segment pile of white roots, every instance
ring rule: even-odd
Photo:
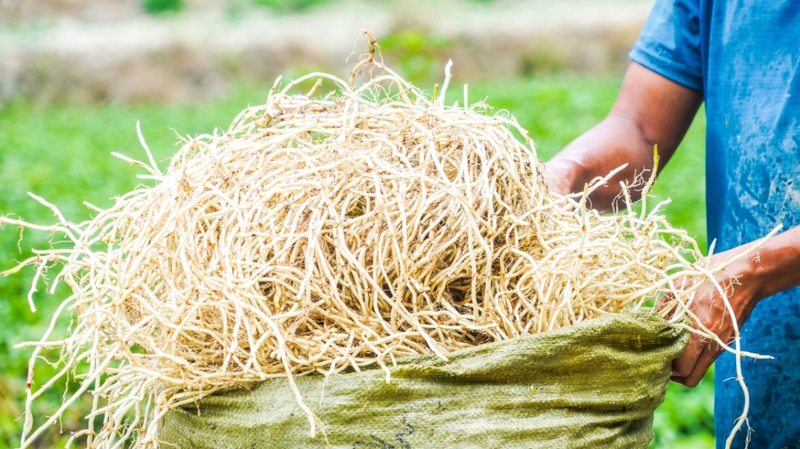
[[[445,360],[451,351],[568,326],[603,314],[644,309],[665,296],[673,302],[658,309],[681,327],[698,284],[725,268],[692,263],[702,256],[695,242],[682,231],[671,227],[657,208],[636,213],[630,208],[605,217],[587,207],[587,195],[610,178],[598,179],[581,194],[564,197],[550,192],[531,141],[513,118],[488,114],[485,104],[470,104],[465,91],[462,105],[444,105],[445,82],[441,94],[432,99],[378,63],[380,73],[360,87],[324,73],[309,74],[280,89],[277,82],[264,105],[243,110],[227,131],[186,139],[163,173],[150,155],[147,164],[119,156],[148,170],[149,184],[119,197],[107,211],[95,207],[93,219],[76,225],[65,220],[56,207],[35,196],[54,212],[60,223],[46,227],[4,217],[0,223],[47,231],[70,240],[70,249],[42,249],[5,275],[30,265],[37,271],[32,290],[51,271],[49,290],[64,282],[73,292],[55,313],[50,327],[31,355],[29,380],[45,348],[61,348],[60,371],[47,385],[29,386],[21,447],[28,447],[82,394],[89,392],[95,402],[83,435],[91,448],[158,447],[157,423],[169,410],[225,388],[281,377],[297,393],[292,377],[318,373],[327,376],[371,366],[385,370],[400,357],[432,353]],[[32,403],[64,376],[75,376],[79,386],[46,421],[33,426]],[[293,94],[301,82],[319,80],[335,83],[337,89],[326,96]],[[65,339],[52,337],[58,318],[67,315],[74,323]],[[313,430],[317,419],[297,394]]]

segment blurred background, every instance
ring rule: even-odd
[[[468,83],[471,100],[484,99],[497,110],[507,109],[529,130],[544,161],[603,118],[615,100],[628,61],[627,57],[654,0],[377,0],[0,0],[0,215],[18,216],[35,223],[52,224],[53,214],[26,195],[31,191],[57,205],[70,220],[82,221],[90,216],[82,201],[107,208],[115,196],[130,191],[137,183],[135,168],[110,156],[111,151],[144,158],[135,133],[137,119],[149,145],[164,168],[180,135],[195,135],[227,126],[242,108],[265,101],[270,86],[279,74],[287,80],[313,70],[324,70],[346,79],[358,53],[347,62],[355,48],[364,49],[363,28],[376,36],[384,61],[409,80],[429,91],[443,78],[443,67],[449,58],[454,61],[451,94],[460,95],[460,84]],[[14,349],[15,343],[39,339],[57,306],[69,293],[60,287],[53,296],[41,293],[34,296],[39,312],[31,313],[26,299],[33,273],[29,270],[0,279],[0,449],[17,447],[29,351]],[[704,151],[705,121],[701,112],[655,188],[658,199],[673,199],[665,211],[674,224],[687,230],[705,247]],[[690,390],[673,384],[655,419],[653,448],[713,448],[713,385],[711,372],[699,387]],[[0,271],[11,268],[47,242],[45,233],[26,232],[21,241],[20,230],[7,226],[0,230]],[[83,428],[86,403],[70,409],[38,446],[48,448],[63,444],[71,431]],[[63,399],[56,392],[35,406],[37,415],[52,413]],[[39,367],[33,381],[40,386],[54,371]]]

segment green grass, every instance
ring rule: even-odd
[[[269,86],[240,88],[225,100],[191,106],[167,106],[155,104],[128,106],[92,106],[59,105],[43,106],[19,102],[0,110],[0,215],[20,215],[27,220],[40,223],[53,223],[52,213],[29,198],[25,192],[32,192],[54,203],[73,221],[88,218],[90,212],[81,204],[84,200],[104,208],[111,205],[113,196],[131,190],[137,183],[135,176],[139,171],[109,155],[113,151],[139,158],[145,157],[137,141],[135,125],[138,119],[148,142],[162,168],[176,148],[176,135],[170,128],[189,135],[208,132],[216,126],[226,127],[234,116],[249,103],[263,102]],[[620,85],[620,79],[594,79],[563,76],[532,80],[508,80],[469,86],[472,101],[484,98],[497,110],[506,109],[514,114],[535,140],[541,158],[547,159],[574,138],[602,119],[611,107]],[[0,447],[14,447],[25,379],[27,352],[11,348],[17,342],[35,339],[66,292],[60,289],[54,297],[39,294],[36,298],[39,314],[30,313],[25,297],[33,273],[26,271],[19,275],[0,278],[0,315],[4,318],[0,336]],[[705,242],[704,183],[704,121],[700,117],[693,126],[679,152],[664,172],[655,190],[660,200],[670,196],[673,200],[666,211],[672,222]],[[672,384],[666,401],[656,413],[655,426],[657,436],[652,448],[713,447],[712,422],[713,383],[708,378],[693,391]],[[32,246],[41,246],[47,237],[41,233],[27,232],[21,246],[23,254],[18,253],[19,230],[8,227],[0,231],[0,270],[8,269],[27,254]],[[82,427],[81,409],[70,411],[63,421],[64,432]],[[54,429],[40,447],[53,447],[65,437]],[[39,370],[34,381],[40,385],[52,371]],[[51,405],[59,402],[60,394],[46,398]]]
[[[299,13],[327,3],[330,1],[328,0],[254,0],[255,4],[267,7],[277,13]]]
[[[150,14],[160,14],[164,13],[177,12],[182,10],[184,5],[182,0],[142,0],[143,9]]]

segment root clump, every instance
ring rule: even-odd
[[[597,180],[581,194],[564,197],[551,193],[542,177],[543,167],[527,134],[512,118],[490,114],[484,104],[444,105],[444,92],[433,100],[381,65],[384,72],[359,88],[323,72],[310,74],[279,90],[277,82],[265,105],[244,110],[226,131],[187,139],[162,174],[152,157],[144,163],[120,156],[147,169],[151,183],[119,197],[114,205],[81,224],[68,223],[49,202],[60,223],[43,227],[3,217],[0,222],[50,231],[70,238],[71,249],[44,249],[12,271],[33,265],[38,278],[49,270],[60,269],[50,288],[63,281],[73,292],[56,313],[48,333],[35,346],[30,366],[31,373],[43,348],[62,348],[59,378],[86,363],[78,392],[35,431],[30,413],[31,403],[56,382],[29,389],[22,447],[29,446],[81,394],[91,389],[95,404],[86,432],[91,447],[111,448],[133,439],[138,447],[157,447],[157,422],[167,411],[222,389],[279,377],[288,378],[315,373],[329,375],[376,365],[386,370],[399,357],[430,353],[445,359],[450,351],[567,326],[607,313],[644,309],[666,293],[679,308],[673,319],[678,324],[699,283],[717,272],[692,263],[701,256],[693,239],[669,225],[658,209],[636,213],[631,207],[613,216],[601,216],[587,206],[588,195],[609,178]],[[291,94],[302,81],[316,79],[335,84],[337,92],[324,96]],[[51,338],[57,316],[66,314],[74,318],[73,330],[63,339]],[[313,427],[314,414],[303,405]]]

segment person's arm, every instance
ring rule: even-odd
[[[620,192],[619,181],[624,179],[630,184],[635,176],[653,168],[653,145],[657,144],[662,162],[669,160],[688,128],[702,100],[701,93],[673,82],[633,62],[628,70],[617,102],[605,120],[575,140],[546,164],[559,181],[548,180],[555,191],[563,194],[582,191],[584,184],[599,176],[604,176],[614,169],[626,163],[628,167],[617,175],[606,187],[598,189],[592,199],[592,206],[602,211],[610,211],[613,202]],[[719,283],[729,289],[729,301],[740,326],[748,317],[758,301],[780,291],[800,285],[800,226],[772,238],[757,251],[731,264],[725,272],[716,276]],[[712,341],[705,341],[693,335],[685,353],[673,362],[673,380],[688,386],[696,386],[723,349]],[[732,324],[728,313],[714,286],[708,281],[697,293],[692,309],[697,318],[723,341],[731,341],[734,335]],[[714,265],[734,257],[752,245],[751,243],[713,256],[710,264]]]
[[[768,240],[760,249],[730,265],[726,271],[716,276],[723,288],[732,291],[729,300],[740,327],[760,300],[779,292],[790,288],[800,286],[800,227],[795,227]],[[697,385],[715,359],[722,353],[723,349],[713,341],[705,341],[693,334],[690,343],[683,355],[673,362],[673,381],[692,387]],[[707,328],[713,332],[724,342],[733,342],[734,335],[732,323],[717,290],[710,282],[706,283],[696,294],[693,312]],[[749,243],[711,257],[712,266],[734,257],[749,248],[753,243]]]
[[[593,208],[603,212],[612,211],[612,203],[621,191],[619,181],[624,180],[629,184],[633,183],[637,175],[645,175],[653,166],[653,147],[657,144],[662,168],[669,160],[688,129],[703,99],[702,93],[676,83],[636,63],[630,63],[619,95],[611,111],[603,121],[573,141],[545,165],[558,181],[549,179],[552,188],[557,192],[563,194],[582,191],[586,183],[599,176],[604,176],[613,170],[627,163],[627,167],[608,183],[607,187],[599,188],[591,198]],[[641,191],[634,191],[635,201]]]

